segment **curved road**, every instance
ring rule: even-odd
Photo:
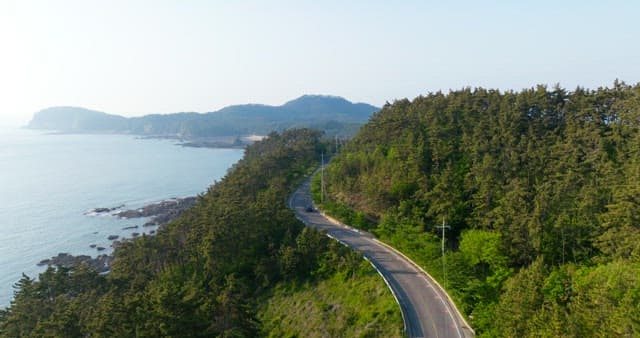
[[[410,337],[462,338],[473,337],[473,333],[442,288],[429,276],[412,262],[394,249],[378,241],[371,234],[348,227],[318,212],[307,212],[306,208],[312,204],[309,191],[311,181],[307,180],[290,198],[289,205],[295,212],[297,217],[307,225],[326,231],[329,236],[362,253],[370,261],[383,277],[399,303],[405,324],[405,333]]]

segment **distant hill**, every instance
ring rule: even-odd
[[[362,103],[353,103],[341,97],[331,96],[305,95],[286,103],[282,107],[291,111],[300,112],[303,118],[313,116],[319,118],[356,122],[367,121],[372,112],[379,110],[379,109],[368,104]]]
[[[113,115],[78,107],[66,107],[53,107],[42,110],[36,113],[28,126],[29,128],[55,130],[70,132],[112,132],[121,131],[127,128],[128,124],[127,119],[121,116]]]
[[[53,107],[37,112],[27,127],[34,129],[42,129],[80,133],[124,133],[159,136],[177,136],[187,138],[195,138],[257,134],[262,134],[297,127],[309,127],[323,130],[329,135],[353,135],[369,118],[379,108],[365,103],[353,103],[341,97],[318,95],[305,95],[279,106],[255,104],[235,105],[226,107],[214,112],[204,113],[178,113],[162,115],[157,114],[140,117],[129,118],[76,107]]]

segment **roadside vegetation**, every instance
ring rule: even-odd
[[[380,275],[356,252],[346,256],[352,266],[348,269],[341,269],[327,278],[304,283],[288,282],[279,284],[259,308],[258,317],[262,323],[262,332],[264,336],[275,337],[402,337],[402,319],[399,307]]]
[[[476,89],[432,93],[410,101],[405,99],[384,106],[334,158],[324,173],[326,192],[322,208],[351,225],[369,230],[419,263],[446,287],[479,335],[489,337],[631,337],[640,335],[640,165],[640,85],[630,86],[616,80],[612,88],[566,90],[541,86],[518,92]],[[440,242],[443,220],[446,225],[446,270],[444,274]],[[320,184],[317,177],[311,185],[318,203]]]

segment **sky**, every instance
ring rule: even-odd
[[[256,103],[278,105],[304,94],[325,94],[342,96],[352,101],[378,105],[435,91],[479,86],[507,90],[518,90],[541,84],[559,84],[566,88],[611,86],[616,78],[632,84],[640,82],[640,20],[640,1],[594,0],[568,1],[375,1],[296,1],[62,0],[0,0],[0,125],[25,125],[36,111],[51,106],[78,106],[126,116],[186,111],[209,112],[233,104]]]

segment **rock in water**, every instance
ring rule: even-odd
[[[100,273],[109,271],[113,257],[108,255],[100,255],[95,258],[85,255],[80,255],[76,256],[66,253],[59,253],[58,255],[49,259],[44,259],[37,264],[40,266],[46,265],[53,266],[60,266],[69,268],[81,265],[86,265]]]
[[[127,210],[119,212],[115,215],[122,218],[132,218],[151,217],[153,218],[143,226],[147,226],[164,225],[176,218],[183,212],[197,203],[197,197],[188,197],[186,198],[179,198],[168,200],[153,204],[151,204],[139,209]]]

